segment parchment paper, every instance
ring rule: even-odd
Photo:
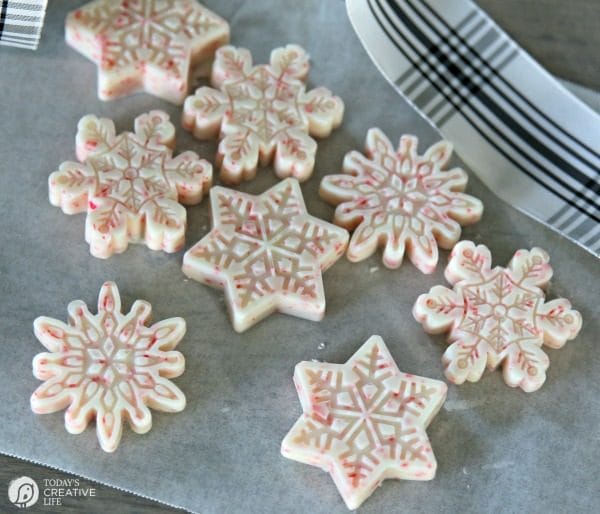
[[[96,98],[96,67],[63,43],[65,13],[83,2],[52,1],[39,51],[0,50],[0,392],[0,451],[56,467],[196,512],[346,512],[331,478],[321,470],[280,457],[280,441],[302,411],[291,379],[295,363],[312,358],[343,363],[371,334],[381,334],[403,371],[443,380],[441,361],[445,337],[428,337],[409,313],[418,294],[443,281],[447,252],[443,252],[438,272],[425,277],[407,261],[399,270],[386,270],[379,254],[357,265],[342,259],[324,275],[328,314],[321,324],[275,314],[240,336],[232,330],[220,292],[186,279],[180,269],[183,253],[168,255],[138,245],[106,261],[92,258],[84,239],[84,215],[68,216],[48,203],[47,177],[62,161],[74,159],[74,140],[78,118],[89,112],[115,119],[118,130],[131,130],[134,116],[154,108],[165,109],[179,127],[181,109],[144,94],[104,104]],[[599,260],[501,202],[470,173],[468,192],[482,199],[486,208],[481,222],[464,230],[464,237],[490,246],[495,263],[505,265],[516,249],[540,245],[550,252],[555,274],[548,297],[566,296],[583,315],[584,327],[578,338],[559,351],[547,350],[551,361],[546,384],[537,393],[527,394],[504,385],[500,372],[487,372],[479,383],[450,388],[448,400],[428,431],[438,462],[438,476],[431,482],[386,481],[359,510],[363,512],[541,512],[591,512],[599,495],[600,436],[598,322]],[[32,320],[41,314],[65,320],[68,301],[83,298],[94,310],[99,287],[106,279],[118,282],[125,309],[138,297],[152,302],[155,320],[183,315],[189,330],[179,347],[187,361],[186,373],[175,381],[187,395],[188,406],[182,414],[153,413],[153,430],[142,437],[127,429],[116,453],[106,455],[97,444],[94,425],[77,437],[65,432],[62,413],[40,416],[32,414],[28,399],[39,383],[31,374],[31,358],[43,349],[32,333]],[[345,100],[346,114],[342,127],[320,142],[314,176],[302,186],[310,213],[330,220],[334,210],[317,197],[321,176],[339,171],[345,151],[362,148],[367,128],[378,125],[395,141],[404,131],[418,135],[423,149],[438,137],[378,74],[349,26],[341,0],[206,0],[205,4],[230,21],[234,44],[250,48],[257,63],[265,62],[272,48],[292,42],[303,45],[313,57],[310,86],[325,85]],[[187,248],[209,231],[208,200],[188,210]],[[191,149],[212,161],[216,144],[198,142],[181,129],[177,134],[178,152]],[[257,194],[277,181],[271,168],[264,168],[257,179],[241,188]]]

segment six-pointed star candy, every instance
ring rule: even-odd
[[[66,408],[65,425],[69,433],[78,434],[84,431],[91,419],[95,418],[98,439],[103,450],[111,452],[117,448],[122,434],[122,424],[125,419],[136,433],[147,433],[152,427],[152,418],[148,407],[168,412],[182,411],[186,405],[185,395],[168,379],[182,375],[185,365],[183,354],[173,350],[185,334],[186,324],[182,318],[171,318],[146,327],[151,311],[151,305],[138,299],[127,314],[122,314],[120,297],[116,284],[107,281],[101,288],[98,303],[98,315],[91,314],[84,302],[77,300],[68,304],[69,323],[41,316],[34,321],[35,335],[49,352],[38,354],[33,360],[33,372],[36,378],[44,381],[31,396],[31,409],[38,414],[52,413]]]
[[[341,123],[344,107],[341,99],[322,87],[307,92],[304,82],[309,71],[309,57],[300,46],[289,45],[272,51],[269,65],[253,66],[250,51],[229,46],[217,50],[212,72],[212,85],[217,89],[202,87],[185,100],[182,122],[185,128],[201,139],[213,138],[221,134],[222,139],[219,145],[217,159],[221,164],[221,179],[231,185],[254,177],[258,163],[265,165],[273,159],[275,171],[280,178],[293,177],[301,181],[310,177],[314,167],[317,144],[311,136],[325,137]]]
[[[213,229],[184,255],[183,271],[187,276],[209,285],[223,288],[235,330],[242,332],[271,313],[277,311],[312,320],[321,320],[325,310],[325,299],[321,273],[344,254],[349,235],[345,230],[309,215],[306,210],[299,183],[294,179],[287,179],[258,196],[251,195],[220,187],[213,188],[210,193]]]
[[[442,382],[400,372],[382,339],[373,335],[344,365],[315,362],[301,362],[295,367],[294,380],[304,413],[282,441],[282,454],[286,457],[319,467],[329,472],[349,509],[357,509],[385,478],[428,480],[435,476],[436,462],[425,429],[445,401],[447,386]]]
[[[406,252],[415,266],[424,273],[433,273],[438,261],[438,246],[449,250],[458,240],[461,233],[461,226],[479,221],[484,205],[477,199],[463,193],[467,183],[467,173],[458,167],[447,171],[443,169],[452,154],[452,145],[444,140],[435,144],[421,156],[417,154],[417,138],[413,136],[402,136],[398,150],[394,149],[388,138],[378,128],[368,130],[366,141],[366,157],[355,151],[349,152],[344,159],[343,174],[325,176],[321,183],[320,194],[327,202],[337,205],[333,222],[350,230],[354,229],[347,253],[349,260],[356,262],[366,259],[374,253],[378,246],[384,246],[383,262],[387,268],[399,268]]]
[[[70,13],[66,21],[66,40],[74,48],[98,65],[98,94],[100,99],[109,100],[141,91],[145,91],[176,104],[182,104],[188,92],[190,77],[201,64],[212,58],[217,47],[229,41],[229,26],[225,21],[194,0],[95,0]]]
[[[175,143],[175,130],[167,114],[161,111],[153,111],[135,118],[135,132],[115,133],[115,126],[111,120],[88,115],[80,119],[76,140],[76,155],[80,162],[65,162],[49,178],[49,201],[68,215],[87,211],[85,236],[93,256],[104,258],[125,251],[129,242],[144,242],[150,249],[176,252],[184,245],[187,212],[181,204],[192,205],[199,203],[212,182],[212,166],[193,152],[187,151],[173,158],[172,149]]]
[[[454,248],[445,273],[447,280],[455,287],[451,290],[442,286],[436,286],[418,298],[413,311],[415,317],[429,333],[449,332],[448,338],[450,345],[443,357],[447,378],[458,385],[467,380],[473,382],[479,380],[486,365],[492,370],[502,363],[504,378],[508,385],[521,388],[527,392],[535,391],[544,383],[549,362],[547,355],[541,350],[542,344],[557,349],[578,334],[582,323],[580,314],[572,309],[568,300],[561,298],[546,302],[542,289],[549,281],[553,273],[547,253],[538,248],[516,251],[507,268],[497,267],[491,269],[491,254],[487,247],[463,240]]]

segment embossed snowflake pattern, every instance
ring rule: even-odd
[[[311,320],[321,320],[325,310],[325,298],[321,274],[344,254],[349,235],[345,230],[307,214],[299,183],[294,179],[287,179],[257,197],[221,187],[211,188],[212,230],[184,255],[183,271],[187,276],[211,286],[223,288],[235,331],[242,332],[271,313],[278,311]]]
[[[144,242],[150,249],[176,252],[184,246],[187,212],[181,204],[192,205],[199,203],[212,182],[212,166],[193,152],[187,151],[172,158],[172,149],[175,143],[175,129],[166,113],[158,110],[136,117],[135,132],[116,134],[114,123],[109,119],[88,115],[80,119],[76,140],[76,155],[80,162],[65,162],[49,177],[49,195],[52,205],[60,207],[66,214],[87,213],[85,236],[94,257],[106,258],[126,250],[130,242]]]
[[[109,100],[137,92],[144,91],[176,104],[181,104],[187,95],[191,76],[195,70],[212,59],[216,48],[229,41],[229,26],[225,21],[194,0],[95,0],[68,14],[66,22],[66,40],[74,48],[98,65],[98,94],[100,99]]]
[[[46,317],[38,317],[34,323],[35,335],[49,351],[36,355],[33,361],[33,372],[36,378],[44,381],[31,396],[31,408],[40,415],[65,409],[65,428],[72,434],[82,433],[92,419],[96,420],[97,436],[103,451],[114,452],[120,441],[125,419],[136,433],[147,433],[152,427],[152,418],[148,407],[167,412],[180,412],[186,407],[185,395],[168,379],[180,376],[184,372],[185,363],[183,354],[173,350],[185,334],[186,324],[182,318],[170,318],[147,327],[151,312],[151,304],[137,299],[128,314],[122,314],[120,297],[116,284],[107,281],[101,288],[98,303],[98,314],[92,315],[83,301],[77,300],[68,305],[69,323]]]
[[[445,400],[447,387],[443,382],[401,373],[380,336],[373,336],[344,364],[301,362],[295,367],[294,380],[304,413],[282,441],[282,453],[285,457],[322,468],[330,473],[348,508],[354,510],[387,478],[418,480],[434,479],[437,464],[425,430]]]
[[[379,129],[373,128],[368,131],[366,142],[366,156],[356,151],[349,152],[344,159],[343,174],[325,176],[321,183],[320,194],[326,201],[337,206],[334,218],[335,223],[353,231],[347,254],[349,260],[356,262],[366,259],[376,251],[378,246],[383,246],[383,264],[389,268],[399,268],[406,253],[417,268],[424,273],[433,273],[438,261],[438,246],[450,250],[460,237],[462,225],[475,223],[482,217],[483,205],[479,200],[463,193],[468,180],[466,172],[459,168],[443,170],[452,153],[452,145],[444,140],[434,144],[422,156],[417,154],[417,137],[405,135],[401,138],[399,148],[395,150],[387,137]]]
[[[446,270],[446,278],[454,286],[453,290],[440,286],[433,287],[430,292],[419,297],[412,312],[428,333],[449,332],[449,347],[443,356],[447,378],[458,385],[467,380],[473,382],[479,380],[485,368],[494,369],[502,363],[504,379],[507,384],[531,392],[540,388],[545,381],[549,360],[542,347],[560,348],[579,333],[582,322],[580,314],[572,309],[568,300],[561,298],[546,302],[542,289],[549,281],[553,273],[547,253],[538,248],[517,251],[506,268],[499,267],[491,268],[491,255],[487,247],[463,240],[454,248]]]
[[[317,144],[311,136],[325,137],[341,123],[344,108],[342,100],[323,87],[306,91],[305,81],[309,70],[309,57],[300,46],[289,45],[284,48],[277,48],[271,53],[270,64],[253,66],[249,50],[229,46],[220,48],[217,52],[212,70],[212,88],[202,87],[185,100],[182,122],[184,127],[200,139],[214,138],[221,135],[217,158],[221,166],[221,179],[230,185],[254,178],[259,161],[264,166],[274,159],[275,172],[279,178],[294,177],[301,181],[308,179],[313,172]]]

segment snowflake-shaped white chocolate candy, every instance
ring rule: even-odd
[[[322,468],[330,473],[348,508],[354,510],[387,478],[418,480],[434,479],[437,464],[425,430],[445,400],[447,387],[443,382],[401,373],[380,336],[373,336],[344,364],[301,362],[295,368],[294,380],[304,413],[283,440],[281,453],[286,457]]]
[[[152,94],[176,104],[181,104],[188,93],[190,78],[198,68],[211,60],[217,47],[229,42],[229,26],[226,22],[194,0],[95,0],[70,13],[66,20],[66,40],[74,48],[98,65],[98,94],[100,99],[109,100],[142,91]]]
[[[472,382],[480,380],[486,365],[492,370],[502,363],[504,378],[508,385],[521,388],[527,392],[535,391],[544,383],[549,362],[547,355],[541,349],[543,344],[552,348],[560,348],[569,340],[574,338],[580,330],[582,321],[579,313],[572,309],[568,300],[561,298],[546,302],[544,293],[540,288],[545,286],[553,275],[547,253],[538,248],[517,251],[507,267],[491,268],[491,256],[487,247],[463,240],[455,246],[445,272],[447,280],[454,285],[453,290],[438,285],[418,298],[413,311],[415,317],[429,333],[449,332],[449,346],[443,357],[447,378],[458,385],[467,380]]]
[[[341,123],[344,107],[341,99],[322,87],[307,92],[304,82],[309,70],[309,57],[300,46],[290,45],[272,51],[269,65],[253,66],[249,50],[227,46],[217,50],[212,72],[212,84],[216,89],[201,87],[185,101],[182,121],[184,127],[200,139],[214,138],[221,134],[222,139],[219,145],[217,159],[221,164],[221,180],[234,185],[254,177],[258,163],[266,166],[273,158],[276,175],[281,178],[294,177],[301,181],[308,179],[313,171],[317,144],[311,136],[325,137]]]
[[[211,286],[223,288],[235,330],[241,332],[275,311],[281,312],[312,320],[320,320],[324,316],[325,302],[322,273],[343,255],[349,236],[345,230],[309,215],[306,210],[299,184],[296,179],[287,179],[258,196],[251,195],[220,187],[213,188],[210,193],[213,225],[213,229],[184,255],[183,271],[187,276]]]
[[[180,376],[184,372],[185,363],[183,354],[173,350],[185,334],[186,324],[182,318],[171,318],[146,327],[151,313],[151,304],[137,299],[128,314],[122,314],[120,297],[116,284],[107,281],[101,288],[98,303],[98,315],[91,314],[83,301],[72,301],[68,306],[69,320],[67,324],[53,318],[39,317],[34,321],[35,336],[50,352],[37,354],[33,361],[33,372],[36,378],[46,381],[31,395],[31,406],[34,412],[40,414],[52,413],[67,408],[65,415],[66,429],[73,434],[83,433],[91,419],[96,419],[97,436],[103,450],[113,452],[121,440],[123,420],[127,420],[136,433],[147,433],[152,427],[152,418],[148,407],[167,412],[180,412],[186,407],[185,395],[168,379]]]
[[[398,268],[402,263],[405,252],[416,267],[424,273],[433,273],[438,261],[438,245],[448,250],[459,240],[462,225],[473,223],[481,218],[483,207],[481,201],[463,193],[467,183],[467,173],[459,168],[442,170],[452,154],[452,145],[446,141],[439,142],[430,147],[423,156],[417,155],[417,138],[413,136],[402,136],[398,150],[394,149],[388,138],[379,129],[373,128],[368,131],[366,142],[366,157],[355,151],[349,152],[344,159],[343,174],[324,176],[320,188],[320,194],[327,202],[337,205],[333,222],[350,230],[354,229],[347,253],[348,259],[354,262],[366,259],[375,252],[378,246],[384,246],[383,262],[387,268]]]
[[[135,132],[115,133],[115,126],[111,120],[88,115],[80,119],[76,140],[76,155],[80,162],[65,162],[49,178],[49,201],[68,215],[87,211],[85,235],[93,256],[104,258],[125,251],[129,242],[144,242],[150,249],[176,253],[184,244],[186,221],[186,209],[180,204],[193,205],[199,203],[212,182],[212,166],[193,152],[187,151],[172,158],[172,149],[175,143],[175,129],[165,112],[153,111],[135,118]]]

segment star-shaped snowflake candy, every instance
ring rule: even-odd
[[[417,138],[413,136],[402,136],[398,150],[394,149],[388,138],[378,128],[369,129],[366,141],[367,158],[355,150],[347,154],[343,164],[343,174],[325,176],[321,182],[320,195],[327,201],[337,206],[333,222],[350,230],[355,229],[350,242],[347,254],[349,260],[356,262],[366,259],[374,253],[378,246],[384,246],[383,262],[387,268],[398,268],[402,263],[405,252],[416,267],[424,273],[433,273],[438,261],[438,246],[449,250],[458,240],[461,233],[461,226],[479,221],[484,207],[478,199],[462,193],[467,185],[467,173],[459,168],[442,170],[452,154],[452,145],[444,140],[435,144],[421,156],[417,154]]]
[[[553,274],[547,253],[538,248],[517,251],[507,267],[491,268],[491,256],[488,248],[482,245],[476,247],[471,241],[462,241],[454,248],[445,273],[447,280],[454,285],[453,291],[438,285],[418,298],[413,311],[415,317],[429,333],[449,332],[449,346],[443,357],[447,378],[458,385],[467,380],[472,382],[480,380],[486,365],[493,370],[502,363],[505,382],[512,387],[519,387],[527,392],[535,391],[544,383],[549,362],[548,358],[541,348],[544,344],[552,348],[560,348],[569,340],[574,338],[580,330],[582,321],[579,313],[571,308],[569,301],[562,298],[546,302],[544,293],[540,288],[547,284]]]
[[[250,51],[229,46],[217,50],[212,72],[212,83],[215,88],[201,87],[185,101],[182,121],[184,127],[200,139],[214,138],[221,134],[222,139],[219,145],[217,159],[221,164],[221,178],[225,183],[235,184],[254,178],[258,162],[266,166],[273,158],[276,175],[281,178],[294,177],[301,181],[308,179],[313,172],[317,144],[311,136],[325,137],[341,123],[344,108],[342,100],[323,87],[307,91],[304,83],[309,69],[309,57],[300,46],[289,45],[272,51],[269,65],[253,66]]]
[[[76,140],[76,154],[80,162],[65,162],[49,178],[49,190],[50,202],[68,214],[87,212],[85,235],[93,256],[103,258],[125,251],[129,242],[144,242],[150,249],[176,252],[183,247],[186,227],[186,209],[180,204],[193,205],[199,203],[206,189],[210,187],[212,180],[212,166],[193,152],[184,152],[173,159],[171,150],[175,143],[175,130],[167,114],[161,111],[153,111],[135,118],[135,133],[127,132],[116,135],[112,120],[88,115],[80,119]]]
[[[343,255],[349,236],[345,230],[308,215],[299,185],[296,179],[287,179],[257,197],[221,187],[214,187],[210,192],[213,224],[213,229],[184,255],[183,271],[187,276],[211,286],[223,288],[235,330],[241,332],[275,311],[281,312],[312,320],[320,320],[324,316],[325,302],[322,273]]]
[[[229,41],[229,26],[225,21],[193,0],[95,0],[70,13],[66,21],[66,40],[74,48],[98,65],[98,94],[100,99],[109,100],[142,91],[152,94],[176,104],[181,104],[188,93],[190,78],[203,63],[209,62],[217,48]]]
[[[442,382],[400,372],[382,339],[373,335],[344,365],[301,361],[295,368],[294,380],[304,412],[282,442],[282,454],[286,457],[322,468],[330,473],[348,508],[353,510],[359,507],[385,478],[428,480],[434,478],[437,464],[425,430],[446,399],[447,386]]]
[[[34,322],[35,335],[50,352],[37,354],[33,361],[34,377],[45,381],[31,396],[31,407],[34,412],[40,414],[52,413],[67,408],[65,415],[66,430],[74,434],[82,433],[91,419],[96,418],[97,437],[103,450],[113,452],[121,440],[123,420],[127,420],[136,433],[147,433],[152,427],[152,418],[148,407],[167,412],[183,411],[186,403],[185,396],[169,379],[180,376],[184,370],[185,364],[183,354],[173,350],[185,334],[186,324],[182,318],[171,318],[146,327],[151,313],[151,304],[137,299],[128,314],[122,314],[120,297],[116,284],[107,281],[101,288],[98,303],[98,314],[93,316],[82,301],[73,301],[68,305],[69,319],[68,325],[53,318],[39,317]]]

